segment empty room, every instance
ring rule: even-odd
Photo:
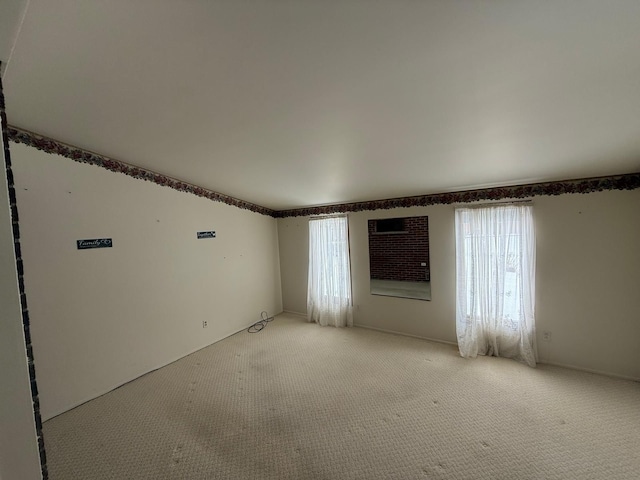
[[[505,0],[0,0],[0,104],[4,165],[0,188],[0,480],[211,479],[637,479],[640,469],[640,2],[636,0]]]

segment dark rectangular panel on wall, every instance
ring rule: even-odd
[[[111,238],[103,238],[101,239],[91,239],[77,240],[77,249],[82,250],[86,249],[105,248],[110,248],[113,246],[113,242]]]
[[[214,231],[203,231],[201,232],[197,232],[197,237],[198,239],[211,238],[215,238],[216,236],[216,232]]]

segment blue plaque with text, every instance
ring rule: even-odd
[[[93,239],[77,240],[77,249],[81,250],[83,249],[106,248],[110,248],[114,245],[111,238],[103,238],[101,239]]]

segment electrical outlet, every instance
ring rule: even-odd
[[[551,342],[551,332],[549,331],[543,331],[543,340],[546,342]]]
[[[203,321],[202,322],[202,326],[203,328],[207,328],[208,324],[209,323],[205,320]]]

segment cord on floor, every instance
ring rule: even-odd
[[[266,327],[267,323],[271,322],[274,318],[273,316],[269,317],[267,312],[262,310],[261,315],[261,320],[249,327],[247,331],[250,333],[257,333],[259,332]]]

